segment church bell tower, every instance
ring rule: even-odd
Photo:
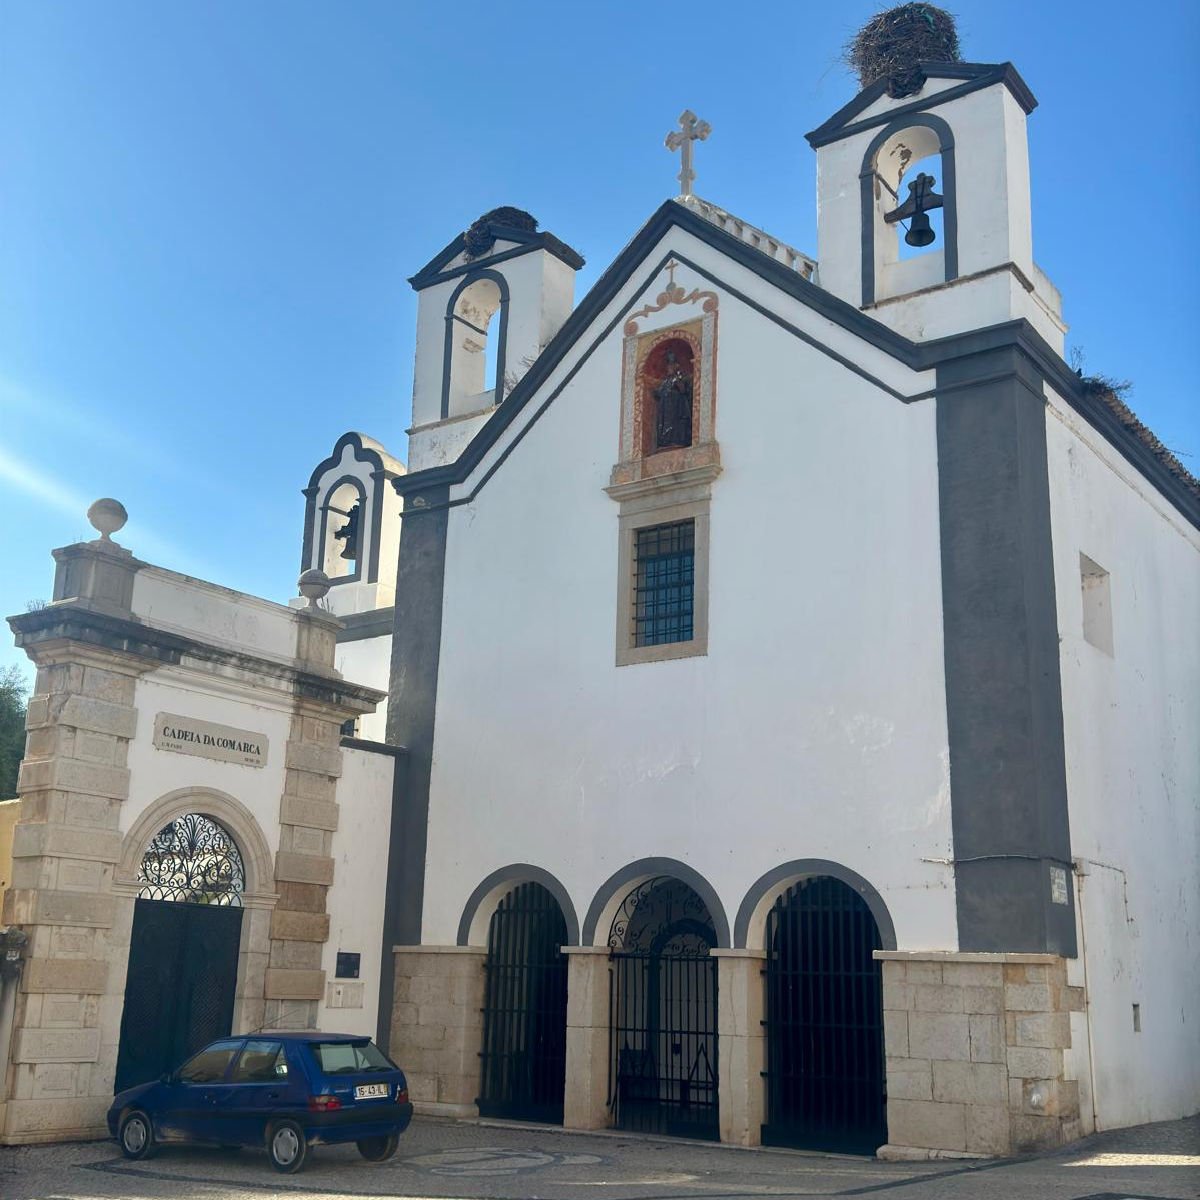
[[[929,60],[930,53],[958,52],[951,23],[948,43],[897,48],[895,41],[871,43],[873,21],[851,46],[865,86],[858,96],[806,137],[817,153],[819,257],[822,287],[917,341],[1025,317],[1060,354],[1065,333],[1059,293],[1033,261],[1030,185],[1026,119],[1038,102],[1012,65]],[[934,33],[922,20],[920,34],[928,40]],[[907,5],[947,17],[929,5]]]
[[[419,292],[414,380],[412,427],[409,431],[409,469],[418,470],[454,461],[492,412],[517,383],[569,316],[574,303],[574,276],[585,260],[574,250],[549,233],[537,231],[537,221],[528,213],[508,207],[491,210],[456,238],[408,282]]]

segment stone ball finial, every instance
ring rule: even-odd
[[[324,571],[317,569],[308,569],[301,574],[298,581],[298,589],[300,593],[308,602],[308,609],[317,609],[318,601],[327,595],[331,587],[331,582],[328,576]]]
[[[94,502],[87,511],[87,520],[101,535],[101,541],[111,541],[111,534],[123,528],[128,519],[127,509],[114,498],[101,498]]]

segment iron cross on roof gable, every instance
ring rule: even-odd
[[[677,177],[680,183],[680,196],[688,196],[693,194],[692,187],[695,177],[693,166],[693,142],[697,140],[706,140],[711,132],[711,124],[697,118],[696,114],[688,108],[679,116],[680,131],[672,131],[666,136],[665,145],[670,152],[681,150],[681,169]]]

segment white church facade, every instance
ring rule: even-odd
[[[813,259],[692,194],[686,157],[680,195],[656,211],[577,305],[578,253],[516,209],[489,213],[417,272],[417,357],[406,467],[368,436],[345,434],[305,490],[302,602],[280,606],[143,564],[111,540],[121,521],[98,511],[99,540],[59,550],[54,603],[9,621],[38,668],[4,920],[13,950],[0,997],[0,1142],[32,1141],[97,1132],[115,1082],[147,1069],[130,1031],[162,988],[184,997],[172,1037],[272,1025],[371,1031],[406,1070],[418,1113],[495,1115],[686,1136],[909,1156],[1011,1154],[1200,1108],[1200,968],[1190,947],[1199,920],[1200,488],[1131,416],[1066,365],[1060,295],[1033,262],[1026,119],[1037,102],[1012,65],[924,64],[920,88],[899,97],[874,84],[808,137],[817,159],[819,257]],[[157,967],[161,939],[223,955],[224,976]],[[707,129],[685,112],[681,148]]]

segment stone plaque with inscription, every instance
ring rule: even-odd
[[[267,761],[268,739],[261,733],[234,728],[168,713],[159,713],[155,721],[153,742],[156,748],[254,767],[264,767]]]

